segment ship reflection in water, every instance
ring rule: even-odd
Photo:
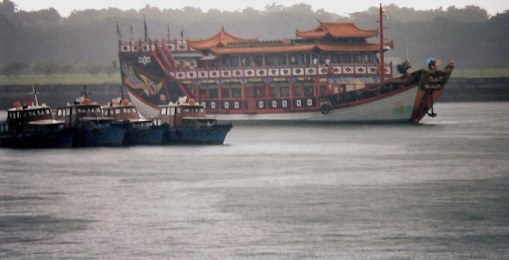
[[[403,258],[436,259],[448,258],[459,259],[472,258],[505,259],[509,257],[509,193],[506,189],[509,185],[509,116],[506,103],[469,103],[437,104],[441,116],[416,125],[358,125],[236,126],[229,136],[225,146],[137,146],[126,149],[102,148],[78,149],[0,149],[0,259],[94,258],[109,259],[123,258],[222,259],[255,258],[396,259]]]

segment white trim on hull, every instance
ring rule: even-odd
[[[299,121],[332,122],[397,122],[410,121],[413,110],[417,87],[416,87],[392,96],[368,103],[342,108],[331,109],[329,113],[325,115],[318,111],[314,112],[301,112],[285,113],[263,114],[247,115],[249,114],[218,114],[214,115],[218,120],[235,121]]]
[[[134,95],[129,91],[128,92],[129,96],[131,100],[137,109],[139,113],[145,117],[146,118],[156,118],[159,114],[159,113],[158,109],[152,107],[146,104],[142,101],[140,100]]]
[[[367,103],[341,108],[331,109],[329,113],[325,115],[318,111],[312,112],[294,112],[262,114],[209,114],[209,117],[213,117],[219,120],[230,121],[268,121],[325,122],[399,122],[410,121],[414,106],[414,102],[418,87],[415,87],[399,93],[382,99]],[[137,100],[135,96],[130,94],[131,99],[141,114],[148,118],[157,116],[158,111],[142,102],[141,100]]]

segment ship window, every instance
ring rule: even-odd
[[[217,99],[218,97],[218,91],[217,87],[213,88],[209,88],[208,94],[208,98],[213,99]]]
[[[322,83],[321,85],[320,83],[320,93],[321,95],[325,95],[326,93],[326,85]]]
[[[233,67],[237,67],[240,66],[240,57],[238,56],[233,56],[231,57],[230,57],[229,61],[229,65]]]
[[[226,89],[224,85],[223,86],[221,90],[223,99],[224,98],[230,98],[230,89],[226,87]]]
[[[372,54],[368,54],[370,55],[367,55],[367,61],[370,63],[376,63],[376,55]]]
[[[281,81],[279,82],[272,82],[270,87],[271,91],[271,97],[276,98],[284,97],[288,97],[289,95],[289,83],[286,81]]]
[[[314,93],[315,85],[314,81],[296,81],[294,85],[294,96],[297,97],[302,97],[307,96],[305,97],[314,96]]]
[[[305,96],[307,97],[314,96],[314,88],[315,90],[314,86],[305,86],[304,88]]]
[[[57,109],[57,116],[62,116],[63,115],[62,111],[63,112],[60,108],[58,111]]]
[[[275,65],[274,62],[274,57],[270,55],[266,55],[264,61],[265,59],[265,65],[270,66]]]
[[[264,98],[265,96],[265,83],[263,82],[250,82],[246,84],[246,97],[257,98]]]
[[[234,87],[236,88],[232,88],[232,97],[235,98],[241,98],[241,92],[242,92],[240,87]]]
[[[215,83],[204,83],[199,86],[200,94],[199,100],[200,99],[217,99],[218,97],[218,85]]]
[[[262,55],[257,55],[253,57],[253,61],[255,66],[263,66],[264,64],[263,60],[264,60]]]
[[[356,63],[360,63],[363,62],[363,55],[361,54],[354,54],[354,60]]]
[[[331,57],[331,63],[339,63],[341,58],[339,54],[333,54]]]
[[[341,61],[344,63],[350,63],[352,62],[352,58],[351,54],[342,54],[341,57]]]
[[[287,65],[287,58],[286,60],[287,56],[285,55],[277,55],[276,58],[276,65]]]
[[[222,87],[222,92],[223,98],[232,98],[230,97],[236,98],[240,98],[241,96],[241,84],[238,82],[226,82],[228,83],[224,83]]]
[[[289,63],[292,65],[298,64],[298,58],[296,54],[291,54],[289,57]]]

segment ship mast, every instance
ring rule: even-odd
[[[384,80],[385,73],[384,52],[384,46],[383,25],[383,10],[381,2],[380,4],[379,14],[380,34],[380,62],[379,66],[380,66],[379,72],[380,82],[381,84]]]

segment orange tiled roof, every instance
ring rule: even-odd
[[[321,39],[326,37],[337,38],[368,38],[373,37],[378,35],[378,30],[362,30],[357,27],[352,23],[330,22],[323,22],[319,21],[320,25],[316,28],[312,30],[306,31],[296,31],[297,36],[306,39]]]
[[[332,51],[336,52],[341,51],[349,52],[362,51],[379,51],[379,44],[344,45],[346,44],[339,45],[325,44],[308,44],[306,45],[292,45],[270,46],[266,46],[234,48],[227,48],[215,47],[210,49],[212,53],[219,55],[244,54],[256,54],[273,53],[296,52],[304,52],[311,51],[317,49],[324,51]]]
[[[228,46],[228,44],[232,43],[255,42],[259,40],[255,38],[241,38],[233,35],[225,31],[222,26],[221,31],[209,38],[204,40],[187,40],[188,44],[193,48],[198,50],[203,49],[207,49],[217,47],[224,47]]]

